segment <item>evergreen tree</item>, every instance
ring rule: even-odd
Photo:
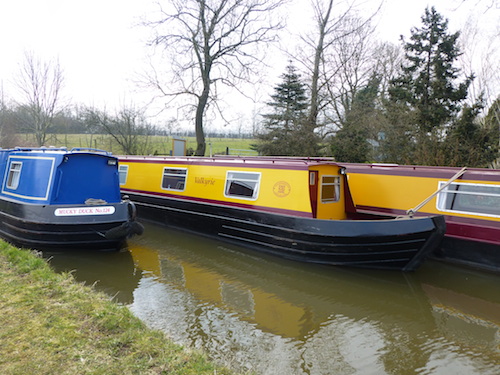
[[[308,100],[304,83],[300,82],[300,75],[296,72],[296,68],[291,64],[286,67],[286,71],[281,77],[283,81],[274,88],[274,94],[270,96],[272,100],[266,104],[271,108],[271,113],[262,115],[264,119],[264,132],[258,135],[259,142],[255,148],[262,154],[266,155],[289,156],[313,156],[317,152],[318,138],[313,134],[309,134],[304,126],[306,117],[306,111],[308,107]]]
[[[404,108],[407,113],[415,122],[413,130],[413,136],[407,139],[416,142],[415,148],[414,162],[432,164],[442,161],[441,144],[445,128],[454,120],[461,110],[461,104],[467,96],[468,89],[473,77],[467,77],[464,81],[457,84],[458,77],[460,72],[454,65],[460,53],[457,43],[459,32],[448,34],[448,22],[433,7],[426,9],[422,19],[423,27],[412,29],[410,40],[404,44],[405,56],[406,63],[402,66],[402,74],[391,82],[389,93],[390,100],[393,104],[392,108]]]
[[[497,98],[489,109],[484,121],[485,123],[485,127],[492,130],[495,134],[495,138],[497,142],[497,148],[496,159],[491,163],[491,167],[494,168],[500,169],[500,96]]]
[[[450,128],[447,134],[446,140],[447,160],[449,165],[458,166],[486,167],[498,158],[499,154],[499,123],[491,120],[492,116],[490,116],[492,109],[490,109],[490,113],[484,118],[480,119],[479,114],[483,108],[483,104],[479,102],[472,106],[465,106],[460,116]]]

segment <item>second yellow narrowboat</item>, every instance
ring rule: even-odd
[[[432,253],[431,257],[451,263],[500,273],[500,170],[475,168],[461,168],[388,164],[345,164],[349,177],[350,190],[356,197],[356,204],[358,212],[382,215],[388,218],[395,217],[409,213],[426,216],[433,215],[444,215],[446,222],[446,232],[442,244]]]

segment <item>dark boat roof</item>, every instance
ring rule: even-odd
[[[16,148],[4,149],[0,148],[0,152],[14,153],[17,152],[27,152],[50,153],[60,154],[81,153],[85,153],[98,154],[107,156],[111,156],[112,154],[111,152],[103,150],[91,148],[84,148],[80,147],[76,148],[73,148],[69,150],[65,147],[14,147]]]
[[[346,169],[347,173],[356,173],[382,175],[389,175],[402,176],[417,177],[440,178],[449,179],[463,168],[457,167],[423,166],[391,164],[375,163],[370,164],[354,163],[341,163]],[[485,181],[500,182],[500,169],[476,168],[467,168],[461,179],[468,180],[478,180]]]
[[[155,163],[182,164],[221,166],[236,166],[254,168],[268,168],[291,169],[307,169],[311,166],[320,165],[333,165],[343,167],[331,158],[295,157],[280,157],[258,156],[224,156],[226,155],[208,157],[192,156],[142,156],[125,155],[117,157],[123,161],[129,161]]]

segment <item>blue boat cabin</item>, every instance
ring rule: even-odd
[[[43,204],[67,204],[84,203],[88,199],[102,200],[108,203],[115,203],[121,200],[118,177],[118,162],[116,158],[105,152],[96,153],[83,149],[68,151],[64,149],[45,149],[20,149],[0,150],[0,171],[3,175],[2,186],[0,194],[6,199],[11,199],[26,203]]]

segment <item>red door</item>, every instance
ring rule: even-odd
[[[311,205],[313,217],[316,218],[317,216],[318,190],[318,171],[309,171],[309,189]]]

